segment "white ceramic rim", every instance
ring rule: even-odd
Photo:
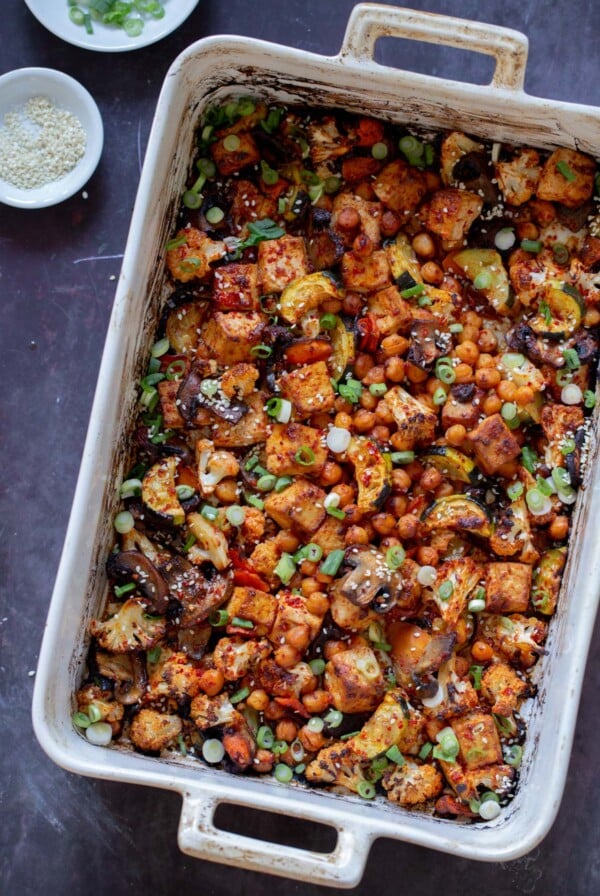
[[[87,140],[84,154],[73,170],[61,178],[30,190],[22,189],[0,178],[0,202],[15,207],[27,209],[37,209],[52,206],[69,198],[87,183],[98,165],[103,150],[103,123],[97,104],[91,95],[77,80],[59,70],[32,67],[10,71],[0,77],[0,127],[6,113],[15,107],[22,106],[29,98],[37,96],[48,96],[55,105],[72,113],[79,119],[86,133]]]
[[[87,49],[102,52],[124,52],[139,49],[157,42],[177,29],[191,13],[198,4],[199,0],[161,0],[165,8],[165,16],[161,19],[149,19],[145,21],[144,29],[139,36],[131,38],[121,29],[114,28],[93,22],[94,33],[89,36],[84,27],[76,25],[70,20],[67,0],[24,0],[30,11],[40,23],[56,36],[73,45]]]

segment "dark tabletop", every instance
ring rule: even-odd
[[[0,333],[2,458],[0,615],[0,893],[101,896],[196,894],[272,894],[311,896],[331,890],[193,860],[178,852],[176,835],[181,799],[163,791],[80,778],[53,765],[35,741],[30,720],[31,697],[40,642],[70,509],[100,358],[150,125],[162,80],[173,59],[192,41],[212,34],[237,33],[331,55],[338,51],[353,0],[202,0],[187,21],[175,32],[154,46],[128,53],[105,54],[72,47],[43,29],[21,0],[1,4],[0,73],[28,65],[59,68],[82,82],[95,97],[105,124],[103,159],[84,192],[48,210],[26,211],[0,206]],[[565,796],[551,834],[528,856],[510,864],[484,865],[392,841],[375,843],[359,893],[445,895],[483,891],[487,895],[593,896],[600,893],[600,795],[597,758],[600,735],[597,712],[600,683],[600,638],[597,632],[589,659]],[[600,3],[590,0],[412,0],[413,7],[508,26],[528,34],[530,45],[526,90],[539,96],[599,105]],[[381,40],[378,52],[385,62],[450,77],[484,81],[491,71],[486,58]],[[290,825],[269,817],[257,833],[267,840]]]

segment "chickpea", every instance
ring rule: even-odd
[[[373,427],[375,425],[376,419],[375,415],[370,411],[363,409],[361,409],[354,414],[352,428],[359,433],[365,433],[370,431]]]
[[[551,538],[556,541],[562,541],[567,537],[569,529],[569,517],[559,515],[554,518],[549,527],[548,531]]]
[[[202,691],[209,696],[216,696],[223,688],[225,681],[223,674],[219,669],[204,669],[199,676],[199,686]]]
[[[468,339],[456,346],[455,352],[456,356],[462,361],[471,366],[475,366],[480,354],[480,352],[476,344]]]
[[[424,258],[432,258],[436,252],[435,244],[431,236],[426,232],[421,232],[414,237],[412,241],[412,247],[416,254]]]
[[[282,529],[277,536],[277,541],[283,552],[294,553],[298,548],[300,543],[298,538],[290,532]]]
[[[282,740],[289,744],[297,738],[298,727],[291,719],[283,719],[277,723],[275,730],[275,736],[277,740]]]
[[[384,399],[383,399],[378,402],[374,412],[378,421],[384,425],[389,426],[395,423],[395,419],[389,407],[386,403]]]
[[[215,486],[215,496],[223,503],[235,503],[238,498],[238,485],[236,480],[232,478],[224,479]]]
[[[380,222],[381,232],[383,237],[392,237],[398,232],[402,224],[402,220],[398,214],[390,209],[386,209],[382,214]]]
[[[535,222],[541,227],[546,227],[554,221],[556,220],[556,210],[552,202],[538,199],[530,202],[530,206]]]
[[[337,396],[334,402],[334,406],[336,413],[341,413],[352,414],[354,405],[340,396]]]
[[[462,294],[462,286],[460,282],[451,274],[445,273],[441,285],[442,288],[454,295],[461,296]]]
[[[478,369],[475,373],[475,382],[478,387],[486,391],[494,388],[499,385],[501,378],[500,372],[494,368],[485,367]]]
[[[325,574],[321,572],[318,572],[315,577],[320,585],[330,585],[333,580],[333,576]]]
[[[476,365],[478,369],[486,368],[492,368],[497,369],[497,361],[495,357],[487,353],[481,353],[478,360],[477,365]]]
[[[347,413],[341,412],[335,415],[334,421],[334,425],[339,428],[350,429],[352,422],[352,416]]]
[[[318,581],[313,577],[308,577],[303,579],[301,584],[300,589],[303,595],[307,598],[314,593],[320,591],[320,586]]]
[[[326,711],[329,707],[331,703],[331,699],[328,691],[321,689],[317,689],[311,694],[303,695],[302,702],[307,711],[312,714],[320,714]]]
[[[363,390],[361,395],[359,401],[360,406],[366,410],[373,411],[376,407],[378,403],[378,398],[370,393],[369,391]]]
[[[361,313],[364,303],[364,297],[357,293],[347,292],[343,299],[342,306],[345,313],[351,316],[355,316]]]
[[[406,370],[405,375],[411,383],[416,384],[424,382],[428,377],[428,372],[409,362],[406,365]]]
[[[362,378],[362,382],[365,386],[369,386],[372,384],[381,383],[385,383],[385,368],[381,365],[373,365],[369,370]]]
[[[424,471],[419,481],[419,485],[425,492],[434,491],[438,488],[442,481],[442,473],[434,467],[430,467]]]
[[[517,390],[515,383],[509,380],[502,380],[499,384],[496,389],[499,398],[500,398],[505,402],[511,402],[515,401]]]
[[[471,653],[474,660],[481,662],[487,662],[492,659],[494,652],[490,644],[484,641],[476,640],[471,647]]]
[[[340,497],[339,507],[344,508],[349,504],[353,502],[355,494],[353,486],[346,483],[341,483],[333,487],[332,492]]]
[[[267,693],[264,689],[256,689],[251,692],[246,700],[247,705],[256,711],[263,712],[269,704],[270,699]]]
[[[589,308],[586,312],[584,316],[583,321],[584,326],[589,327],[596,327],[600,322],[600,310],[593,308]]]
[[[437,489],[436,489],[434,494],[436,499],[448,496],[454,493],[455,489],[451,482],[443,481]]]
[[[454,424],[447,429],[445,433],[445,437],[448,444],[457,447],[461,447],[465,441],[467,436],[466,428],[461,424]]]
[[[271,751],[264,749],[258,749],[252,763],[252,769],[259,773],[269,773],[272,769],[275,762],[275,756]]]
[[[390,513],[394,515],[397,519],[405,514],[408,503],[408,499],[402,495],[393,495],[388,501],[386,505]]]
[[[464,314],[463,319],[465,324],[472,326],[479,330],[481,328],[483,321],[480,315],[476,311],[469,310]]]
[[[354,365],[354,375],[356,379],[362,380],[373,367],[374,363],[372,356],[366,353],[357,353]]]
[[[326,461],[319,478],[321,485],[334,485],[340,482],[343,473],[342,468],[340,465],[332,461]]]
[[[520,406],[524,406],[530,403],[534,400],[535,394],[532,388],[528,386],[522,386],[517,388],[515,398],[516,403]]]
[[[351,206],[345,206],[340,211],[337,220],[336,225],[339,230],[345,233],[349,233],[358,229],[361,224],[360,216],[357,210]]]
[[[378,513],[373,516],[371,522],[376,532],[380,535],[384,536],[392,534],[396,526],[396,519],[389,513]]]
[[[301,653],[295,648],[288,644],[283,644],[274,651],[273,657],[278,665],[285,669],[293,668],[301,659]]]
[[[345,544],[349,545],[354,544],[360,544],[365,545],[369,544],[369,537],[365,528],[357,525],[352,525],[347,530],[344,537]]]
[[[286,709],[279,704],[275,700],[271,700],[266,708],[263,712],[266,719],[273,721],[280,720],[286,716]]]
[[[313,732],[305,725],[298,731],[298,738],[307,752],[316,752],[324,746],[327,741],[321,732]]]
[[[380,444],[384,444],[388,442],[390,438],[391,433],[389,427],[377,423],[374,427],[371,433],[372,438]]]
[[[346,525],[353,525],[358,524],[362,521],[364,514],[362,510],[355,504],[348,504],[344,507],[345,519]]]
[[[342,308],[342,304],[341,300],[335,299],[328,299],[323,301],[321,307],[324,313],[329,313],[338,314]]]
[[[439,562],[439,552],[434,547],[428,546],[420,546],[417,551],[416,558],[418,563],[423,566],[429,565],[435,567]]]
[[[419,519],[413,514],[405,514],[398,520],[397,527],[398,535],[402,540],[406,539],[408,540],[416,538],[419,528]]]
[[[398,334],[394,334],[384,338],[381,342],[380,347],[383,353],[386,358],[393,357],[405,354],[409,347],[409,341],[404,337]]]
[[[492,415],[500,412],[503,402],[495,393],[492,393],[484,399],[482,406],[483,413],[487,416],[492,416]]]
[[[436,263],[432,261],[428,261],[421,267],[421,273],[423,280],[427,283],[435,286],[439,286],[442,284],[444,277],[443,269]]]
[[[494,352],[497,348],[497,339],[493,332],[485,328],[480,331],[477,344],[480,352]]]
[[[308,612],[318,616],[323,616],[329,610],[330,602],[326,594],[321,591],[315,591],[306,597],[305,602],[305,606]]]
[[[522,222],[516,225],[517,235],[520,240],[526,239],[533,240],[537,240],[539,233],[538,227],[532,222]]]
[[[463,363],[459,363],[454,369],[456,383],[468,383],[472,382],[474,377],[473,372],[473,368],[469,364]]]
[[[405,362],[398,357],[389,357],[386,361],[384,366],[386,378],[394,383],[399,383],[404,379],[405,373]]]
[[[446,388],[442,382],[442,381],[433,376],[430,376],[426,384],[426,388],[428,395],[433,396],[439,388]]]
[[[311,633],[308,624],[304,623],[300,623],[291,627],[285,634],[286,643],[298,651],[303,652],[307,648],[310,641],[310,637]]]

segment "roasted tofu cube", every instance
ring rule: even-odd
[[[338,591],[336,591],[331,598],[330,610],[332,618],[336,625],[341,629],[354,632],[367,630],[372,624],[379,622],[378,614],[368,606],[362,607],[354,603],[348,598]]]
[[[441,792],[443,788],[443,780],[441,774],[434,765],[425,763],[421,765],[409,760],[400,765],[392,764],[385,770],[381,785],[386,791],[389,800],[405,807],[415,806],[436,798]]]
[[[308,418],[315,414],[331,410],[335,402],[335,394],[330,379],[328,368],[324,360],[313,364],[303,366],[295,370],[282,374],[279,381],[282,396],[292,402],[297,416],[302,419]]]
[[[233,593],[226,607],[230,620],[227,630],[239,635],[250,637],[264,636],[269,633],[275,620],[277,609],[277,600],[274,595],[254,588],[238,586],[233,588]],[[234,621],[236,617],[253,623],[252,629],[246,629],[236,626]]]
[[[360,222],[357,229],[359,233],[363,233],[376,248],[381,243],[380,222],[383,209],[381,203],[368,201],[359,196],[346,193],[341,193],[336,196],[333,203],[331,226],[333,230],[340,234],[346,246],[350,247],[356,235],[356,230],[349,231],[340,226],[340,217],[344,212],[344,217],[348,217],[348,212],[356,212]]]
[[[450,721],[451,726],[458,740],[460,747],[460,756],[467,770],[477,769],[484,766],[497,764],[502,762],[503,758],[501,746],[495,723],[492,715],[481,711],[474,711]]]
[[[384,250],[377,250],[364,258],[352,252],[345,252],[341,260],[341,274],[345,288],[360,293],[368,293],[383,289],[390,284],[391,274],[387,255]]]
[[[215,270],[213,285],[213,300],[218,308],[223,311],[259,311],[258,268],[256,264],[244,264],[232,263],[220,267]]]
[[[535,149],[525,148],[516,153],[514,157],[507,161],[500,161],[495,164],[495,170],[499,186],[505,200],[508,204],[519,206],[529,201],[535,192],[539,181],[541,171],[539,154]]]
[[[412,449],[419,444],[424,444],[433,441],[437,419],[436,414],[400,386],[396,386],[388,390],[384,398],[384,402],[392,414],[397,425],[398,435],[402,437],[402,448],[407,449]]]
[[[476,217],[480,214],[483,207],[483,200],[476,194],[468,191],[449,188],[437,191],[432,196],[427,211],[425,224],[427,229],[441,237],[446,242],[455,243],[462,241]]]
[[[519,456],[521,451],[520,444],[505,423],[500,414],[495,414],[482,421],[469,435],[469,439],[472,445],[479,466],[483,472],[490,475],[496,473],[501,466]]]
[[[573,405],[549,404],[544,405],[541,416],[541,425],[548,442],[545,452],[544,460],[550,467],[565,466],[565,457],[561,449],[567,440],[574,439],[577,433],[585,422],[582,407]]]
[[[543,166],[537,190],[538,199],[558,202],[568,207],[573,208],[581,205],[592,196],[597,163],[589,156],[569,148],[561,147],[554,151]]]
[[[326,510],[324,506],[325,492],[313,483],[305,479],[298,478],[286,489],[282,493],[271,492],[265,500],[265,512],[283,529],[293,529],[303,536],[311,535],[321,525],[326,514]]]
[[[328,515],[321,525],[311,537],[311,541],[321,547],[324,555],[330,554],[334,550],[346,549],[345,537],[346,528],[343,522],[333,517]]]
[[[402,159],[396,159],[385,166],[373,183],[373,191],[385,207],[403,216],[408,216],[417,208],[427,193],[427,183],[425,175],[418,169],[410,165]]]
[[[286,591],[278,594],[277,605],[277,612],[274,624],[269,637],[273,644],[278,646],[284,642],[286,634],[292,629],[297,629],[301,627],[305,630],[306,644],[310,643],[319,633],[323,620],[323,616],[312,613],[307,609],[306,598],[302,595]]]
[[[229,448],[244,447],[262,442],[266,439],[268,428],[268,418],[264,409],[265,399],[264,393],[258,392],[245,398],[248,410],[238,423],[231,423],[217,418],[213,418],[211,437],[215,447]]]
[[[221,175],[225,176],[233,174],[250,165],[257,165],[260,160],[260,151],[252,135],[248,132],[241,132],[237,134],[221,134],[218,140],[210,146],[210,151],[213,159]]]
[[[242,179],[232,184],[231,216],[235,225],[241,229],[239,235],[243,237],[247,232],[245,224],[266,218],[273,218],[277,213],[277,201],[262,194],[253,183],[247,180]]]
[[[447,401],[443,404],[441,420],[444,430],[448,429],[451,425],[462,424],[469,432],[477,424],[482,414],[482,409],[481,405],[484,394],[481,390],[476,390],[469,401],[462,401],[457,398],[451,389]]]
[[[412,313],[410,304],[401,297],[400,292],[396,286],[389,286],[368,297],[368,311],[376,317],[378,330],[381,336],[385,336],[399,332],[406,332],[412,324]]]
[[[226,313],[216,310],[202,330],[202,339],[210,354],[214,358],[223,366],[230,366],[242,362],[250,362],[254,360],[251,349],[260,343],[266,324],[265,316],[258,312],[235,312]]]
[[[371,712],[376,709],[385,694],[385,682],[375,654],[369,647],[358,647],[336,653],[327,664],[324,679],[324,686],[331,696],[334,707],[343,713]]]
[[[278,293],[294,280],[309,274],[309,265],[305,242],[303,237],[285,235],[278,239],[265,240],[258,244],[258,278],[263,294]]]
[[[278,476],[291,475],[307,475],[320,473],[327,459],[327,449],[324,443],[323,433],[319,430],[314,428],[295,423],[281,424],[276,423],[266,441],[265,450],[267,459],[266,464],[268,471]],[[313,455],[315,460],[307,463]],[[297,456],[301,458],[302,463],[297,460]]]
[[[488,563],[486,570],[486,611],[493,613],[522,613],[526,611],[529,605],[532,577],[532,567],[522,563],[504,562],[502,563]]]
[[[167,251],[166,263],[172,278],[180,282],[186,282],[203,279],[209,273],[211,264],[223,258],[227,251],[225,244],[219,241],[213,241],[204,233],[196,228],[188,227],[176,233],[175,246]]]
[[[496,662],[487,667],[481,679],[481,696],[490,706],[492,713],[508,718],[517,708],[521,699],[530,695],[531,691],[529,683],[518,676],[514,669],[502,662]]]

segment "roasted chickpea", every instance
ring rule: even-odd
[[[396,519],[389,513],[378,513],[373,516],[371,522],[376,532],[380,535],[384,536],[391,535],[394,531],[396,527]]]
[[[303,595],[307,598],[314,593],[320,591],[320,585],[316,578],[312,577],[308,577],[303,579],[301,584],[300,589]]]
[[[515,383],[509,380],[501,380],[496,389],[499,398],[500,398],[505,402],[511,402],[515,401],[517,390]]]
[[[262,712],[266,709],[269,704],[270,699],[268,693],[263,689],[254,689],[249,695],[246,700],[246,704],[257,711]]]
[[[404,379],[405,373],[405,362],[397,356],[387,358],[384,366],[386,378],[394,383],[399,383]]]
[[[435,243],[429,233],[423,231],[415,236],[412,241],[412,247],[417,255],[423,258],[431,258],[435,255],[436,251]]]
[[[413,514],[405,514],[398,520],[397,529],[399,537],[403,540],[405,539],[410,540],[415,538],[419,529],[419,519]]]
[[[253,770],[259,773],[267,773],[271,771],[275,763],[275,756],[271,751],[264,749],[258,749],[252,763]]]
[[[456,383],[469,383],[473,381],[474,376],[472,367],[469,364],[461,363],[454,367],[455,379]]]
[[[338,314],[342,308],[342,304],[341,300],[335,299],[328,299],[322,302],[321,307],[324,313],[329,313]]]
[[[388,501],[386,505],[389,512],[394,515],[397,519],[405,513],[408,505],[408,499],[402,495],[393,495]]]
[[[492,352],[496,350],[498,343],[497,338],[492,331],[484,328],[480,332],[477,343],[478,347],[481,352]]]
[[[501,378],[501,374],[497,369],[485,367],[478,369],[475,373],[475,382],[478,387],[486,391],[494,388],[499,385]]]
[[[374,247],[373,241],[370,238],[366,233],[359,233],[355,238],[352,244],[352,250],[357,257],[361,258],[365,258],[369,256],[373,253]]]
[[[274,652],[273,656],[278,665],[285,669],[293,668],[301,659],[301,654],[299,650],[286,643],[277,648]]]
[[[466,428],[461,424],[454,424],[447,429],[445,433],[446,442],[455,447],[461,447],[465,441],[467,436]]]
[[[349,545],[354,544],[360,544],[365,545],[369,544],[369,537],[367,532],[364,527],[356,525],[352,525],[347,530],[344,537],[345,544]]]
[[[424,281],[429,284],[436,286],[440,286],[444,279],[444,273],[442,268],[436,263],[432,261],[428,261],[421,267],[421,274]]]
[[[284,718],[287,713],[286,709],[279,704],[274,700],[270,700],[268,705],[263,712],[266,719],[274,721]]]
[[[405,376],[411,383],[416,384],[424,382],[428,377],[428,372],[409,362],[405,366]]]
[[[409,347],[409,341],[404,337],[398,334],[394,334],[384,338],[381,342],[380,347],[382,352],[386,358],[398,356],[405,354]]]
[[[365,386],[369,386],[373,384],[381,383],[385,383],[385,368],[381,365],[373,365],[362,378],[362,382]]]
[[[503,403],[501,399],[494,393],[490,393],[483,401],[482,406],[483,413],[487,416],[492,416],[500,411]]]
[[[323,616],[329,609],[330,603],[327,596],[324,592],[316,590],[305,598],[305,606],[309,613],[319,616]]]
[[[416,558],[418,563],[423,566],[436,566],[439,562],[439,553],[434,547],[428,546],[420,546],[417,551]]]
[[[356,412],[353,418],[352,428],[359,433],[365,433],[370,431],[374,426],[376,422],[375,414],[371,411],[362,408]]]
[[[390,209],[386,209],[382,214],[380,223],[381,231],[383,237],[391,237],[396,235],[402,224],[402,220],[398,214]]]
[[[334,425],[339,428],[350,429],[352,422],[352,415],[341,411],[340,413],[337,413],[334,419]]]
[[[326,461],[319,478],[321,485],[336,485],[342,478],[343,471],[340,465],[332,461]]]
[[[361,220],[358,212],[353,206],[346,206],[341,209],[337,218],[336,227],[341,231],[345,233],[349,233],[358,229],[361,225]]]
[[[215,486],[215,495],[219,500],[220,502],[229,504],[237,502],[238,496],[238,485],[236,479],[230,478],[232,479],[224,479]]]
[[[298,548],[300,544],[299,539],[289,531],[281,530],[278,535],[277,539],[282,551],[289,553],[294,553]]]
[[[326,742],[325,738],[321,732],[313,732],[305,725],[298,731],[298,738],[307,752],[316,752],[324,746]]]
[[[295,740],[298,732],[298,727],[291,719],[283,719],[277,723],[275,730],[275,736],[277,740],[281,740],[290,743]]]
[[[355,359],[353,376],[357,379],[362,380],[374,366],[374,362],[372,356],[364,352],[357,354]]]
[[[371,431],[371,435],[374,440],[383,445],[389,441],[390,437],[390,431],[389,427],[380,424],[376,424]]]
[[[528,386],[522,386],[517,388],[515,398],[516,403],[520,406],[524,406],[534,401],[535,394],[532,388]]]
[[[517,224],[517,235],[520,240],[526,239],[531,240],[537,240],[539,233],[538,227],[532,222],[521,222]]]
[[[213,668],[215,669],[204,669],[199,676],[199,686],[202,691],[209,696],[216,696],[223,689],[225,681],[223,674],[219,669]]]
[[[333,487],[332,492],[340,497],[339,507],[344,508],[349,504],[353,502],[355,494],[353,486],[346,483],[341,483]]]
[[[562,541],[567,537],[569,530],[569,518],[565,516],[559,515],[554,518],[549,527],[548,531],[551,538],[556,541]]]
[[[368,390],[363,390],[361,395],[359,401],[360,406],[366,410],[373,411],[376,407],[378,403],[378,398],[370,393]]]
[[[329,707],[331,703],[331,699],[328,691],[321,689],[316,689],[313,693],[304,695],[302,699],[302,702],[307,711],[312,714],[320,714],[326,711]]]
[[[308,624],[304,623],[301,623],[290,628],[285,634],[286,643],[298,651],[302,652],[307,648],[310,641],[310,630]]]
[[[473,643],[471,649],[471,653],[474,660],[481,662],[487,662],[491,660],[494,654],[493,648],[487,642],[478,640]]]
[[[420,478],[419,483],[420,487],[425,491],[434,491],[438,488],[442,481],[442,473],[434,467],[430,467],[425,470]]]
[[[468,339],[456,346],[455,352],[456,356],[461,360],[472,367],[476,365],[480,352],[476,344]]]
[[[347,314],[353,317],[361,313],[364,303],[364,297],[357,293],[347,292],[343,299],[342,303],[343,311]]]
[[[600,311],[595,308],[589,308],[586,312],[584,316],[583,321],[584,326],[589,327],[596,327],[600,322]]]

